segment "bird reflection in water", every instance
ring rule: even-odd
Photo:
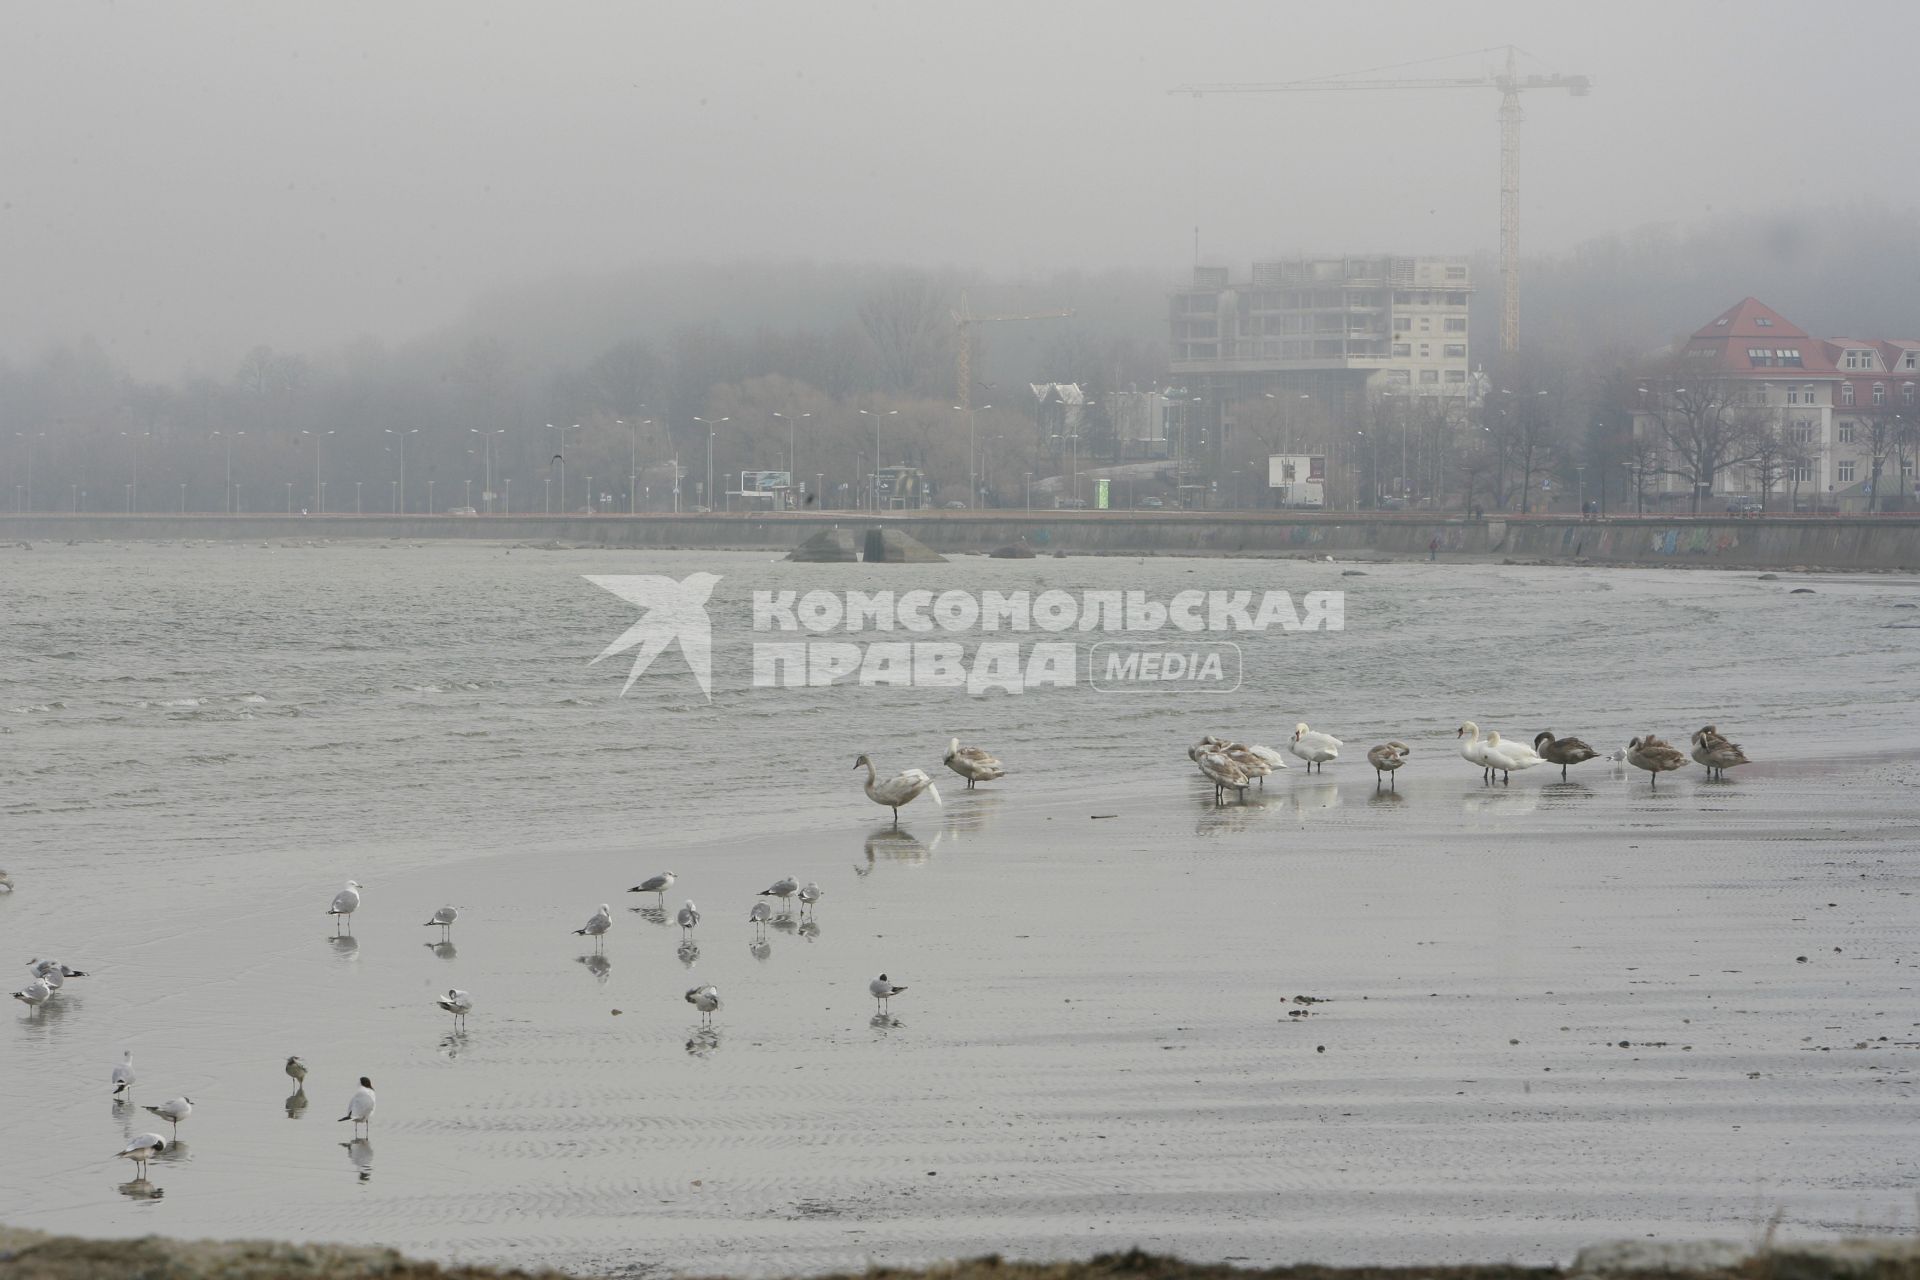
[[[877,1012],[869,1021],[869,1026],[882,1036],[896,1029],[904,1029],[904,1024],[901,1020],[887,1012]]]
[[[808,919],[800,923],[796,931],[798,936],[810,940],[817,939],[820,935],[820,928],[816,920]]]
[[[603,984],[607,981],[612,967],[610,958],[600,952],[576,956],[576,962],[584,965],[597,981]]]
[[[450,1033],[440,1041],[440,1046],[448,1059],[457,1058],[467,1042],[467,1033],[463,1030]]]
[[[1539,807],[1540,789],[1535,787],[1500,788],[1488,789],[1483,785],[1463,794],[1462,811],[1467,815],[1497,814],[1514,815],[1530,812]]]
[[[676,953],[683,966],[690,969],[696,964],[700,955],[700,944],[689,937],[679,945]]]
[[[961,792],[943,813],[943,831],[972,834],[983,831],[1004,797],[993,791],[975,789]]]
[[[720,1042],[720,1033],[717,1027],[702,1025],[695,1028],[686,1043],[686,1050],[691,1057],[706,1058],[718,1049]]]
[[[372,1173],[373,1149],[368,1138],[356,1138],[341,1144],[346,1151],[350,1162],[357,1171],[357,1180],[363,1183],[370,1181]]]
[[[645,922],[664,927],[668,922],[668,918],[663,906],[647,906],[641,907],[629,908],[630,912],[640,915]]]
[[[1405,803],[1405,797],[1396,790],[1376,788],[1375,793],[1369,797],[1369,806],[1377,806],[1392,807]]]
[[[436,958],[445,961],[450,961],[457,958],[457,948],[451,941],[436,941],[423,944],[430,949]]]
[[[357,938],[350,934],[331,935],[328,940],[333,951],[340,959],[356,959],[359,948],[359,943]]]
[[[772,953],[772,948],[769,940],[762,938],[751,942],[749,948],[750,953],[756,960],[764,962],[769,959]]]
[[[164,1197],[164,1189],[157,1186],[144,1176],[118,1185],[117,1189],[120,1194],[131,1199],[142,1200],[155,1200]]]
[[[308,1105],[308,1099],[302,1088],[287,1097],[284,1104],[286,1116],[290,1119],[298,1119],[303,1115]]]
[[[1545,784],[1539,788],[1544,805],[1548,808],[1568,808],[1591,799],[1594,794],[1590,788],[1582,783],[1570,781]]]
[[[881,859],[910,862],[922,862],[928,860],[940,843],[941,833],[937,833],[931,845],[923,842],[904,829],[879,828],[866,838],[864,849],[867,860],[870,865]]]

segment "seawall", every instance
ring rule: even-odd
[[[840,524],[860,536],[875,524],[900,526],[939,552],[969,553],[1022,543],[1040,554],[1324,555],[1402,558],[1423,557],[1436,538],[1443,556],[1733,568],[1804,568],[1920,571],[1920,517],[1711,518],[1659,517],[1481,519],[1264,512],[1134,513],[988,511],[905,513],[877,517],[858,513],[562,516],[130,515],[32,513],[0,516],[0,545],[39,541],[232,539],[453,538],[645,548],[789,550],[824,527]]]

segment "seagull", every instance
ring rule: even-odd
[[[304,1093],[304,1083],[307,1073],[307,1066],[297,1055],[287,1057],[284,1069],[286,1074],[296,1083],[296,1092]]]
[[[673,885],[677,878],[676,873],[670,870],[651,877],[632,887],[628,892],[635,893],[654,892],[658,897],[660,906],[664,907],[664,893]]]
[[[890,808],[893,812],[894,824],[898,826],[898,811],[901,806],[910,803],[923,792],[929,793],[937,804],[942,804],[937,788],[928,774],[919,768],[909,768],[883,781],[878,781],[874,765],[865,753],[856,758],[855,768],[865,767],[868,775],[863,786],[867,796],[877,804]]]
[[[761,891],[758,896],[765,897],[769,896],[778,898],[781,902],[783,913],[788,908],[788,901],[798,888],[798,883],[790,877],[783,877],[772,884],[768,889]]]
[[[961,746],[958,738],[952,738],[942,762],[966,780],[966,789],[974,789],[977,782],[997,780],[1005,776],[1005,770],[998,759],[982,748]]]
[[[686,992],[685,1000],[696,1007],[703,1016],[703,1022],[711,1023],[713,1013],[722,1006],[717,988],[712,985],[694,987]]]
[[[362,887],[357,881],[349,880],[341,891],[336,894],[329,909],[328,914],[336,918],[336,929],[344,919],[350,928],[350,918],[360,903],[361,897],[360,891]]]
[[[367,1126],[370,1134],[370,1119],[375,1109],[376,1097],[369,1077],[361,1076],[359,1082],[360,1087],[350,1096],[346,1112],[337,1122],[351,1122],[355,1132],[362,1126]]]
[[[586,923],[582,928],[572,931],[578,936],[591,936],[598,942],[609,929],[612,922],[609,905],[602,903],[598,910]]]
[[[822,896],[824,892],[816,882],[810,881],[800,888],[797,895],[804,910],[811,910]]]
[[[14,998],[20,1000],[36,1011],[52,997],[54,989],[45,978],[36,978],[21,990],[10,993]]]
[[[459,989],[449,989],[445,997],[438,998],[436,1002],[439,1007],[454,1015],[456,1029],[463,1029],[467,1015],[471,1010],[473,1003],[469,993]]]
[[[891,997],[907,990],[906,986],[892,984],[884,972],[869,983],[869,991],[879,1003],[883,1012],[887,1011],[889,1001]]]
[[[28,966],[34,977],[45,979],[52,988],[58,990],[63,986],[65,979],[89,976],[86,972],[73,969],[63,963],[50,959],[33,959],[28,962]]]
[[[123,1101],[130,1096],[130,1090],[136,1079],[133,1064],[133,1055],[131,1049],[123,1053],[123,1061],[112,1068],[111,1081],[113,1086],[112,1095],[117,1102]]]
[[[423,927],[440,927],[443,932],[443,939],[450,939],[450,929],[459,917],[460,909],[455,906],[448,905],[438,909],[429,921],[423,923]]]
[[[772,914],[772,910],[769,904],[764,902],[757,902],[752,907],[748,918],[756,927],[756,933],[764,933]]]
[[[698,923],[700,919],[700,913],[692,900],[687,900],[677,914],[676,918],[678,923],[683,930],[683,934],[689,933]]]
[[[116,1155],[133,1161],[137,1177],[144,1178],[147,1172],[147,1165],[153,1156],[162,1152],[167,1144],[165,1139],[155,1133],[143,1133],[134,1136]]]
[[[14,888],[13,882],[5,871],[0,871],[0,892],[12,892]]]
[[[177,1128],[179,1123],[189,1117],[194,1109],[190,1098],[183,1096],[162,1103],[156,1106],[146,1106],[145,1110],[169,1122],[173,1129],[173,1135],[177,1140]]]

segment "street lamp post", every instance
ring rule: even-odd
[[[245,435],[244,431],[224,433],[217,430],[212,433],[223,438],[225,457],[224,507],[227,514],[233,514],[235,507],[234,485],[232,471],[232,450],[235,437]]]
[[[775,418],[785,419],[789,425],[789,465],[788,469],[789,481],[788,499],[790,507],[792,503],[792,481],[795,474],[796,459],[795,448],[795,434],[796,416],[775,411],[770,415]],[[797,418],[811,418],[811,413],[801,413]]]
[[[303,428],[299,434],[312,435],[315,448],[315,468],[317,503],[318,514],[325,514],[322,451],[324,437],[334,434],[334,430],[318,431],[309,431]]]
[[[706,485],[704,495],[706,505],[710,511],[714,493],[714,442],[717,426],[731,420],[730,416],[715,420],[709,420],[696,415],[692,420],[709,426],[709,447],[708,451]]]
[[[292,482],[288,480],[285,484],[285,514],[290,516],[291,512],[291,496]]]
[[[129,439],[132,453],[131,481],[128,486],[127,503],[128,514],[133,514],[137,501],[137,497],[140,438],[151,433],[121,432],[122,436]]]
[[[616,419],[617,424],[630,426],[629,512],[630,516],[636,512],[635,498],[637,482],[637,431],[639,425],[652,425],[653,419],[640,420],[633,424],[625,424],[624,420]]]
[[[356,515],[361,515],[363,510],[362,503],[362,481],[355,480],[355,501]]]
[[[491,461],[491,441],[493,436],[506,433],[504,428],[486,431],[476,428],[469,428],[470,433],[480,435],[483,443],[483,465],[484,469],[483,500],[488,514],[492,514],[492,503],[494,495]],[[468,505],[470,505],[470,487]]]
[[[431,477],[428,482],[429,497],[427,514],[431,516],[436,513],[435,501],[433,497],[435,482]]]
[[[875,448],[873,471],[872,498],[874,510],[879,511],[878,472],[880,468],[881,449],[880,438],[881,419],[886,416],[897,416],[899,411],[893,410],[883,412],[860,409],[859,414],[873,417]]]
[[[31,511],[33,497],[32,480],[34,440],[45,438],[45,431],[35,433],[14,432],[16,437],[24,441],[27,453],[25,500],[25,510]]]
[[[549,422],[546,429],[559,432],[560,444],[558,456],[560,464],[559,476],[563,514],[565,510],[566,494],[565,474],[566,464],[566,431],[579,429],[580,424],[576,423],[569,426],[557,427]],[[551,500],[549,495],[548,508],[551,515]]]
[[[503,490],[503,515],[511,515],[511,477],[507,477],[504,481]]]
[[[186,490],[187,486],[185,482],[179,483],[180,497],[180,513],[184,515],[186,508]]]
[[[405,506],[406,436],[418,433],[418,428],[399,430],[387,428],[384,433],[395,435],[399,454],[400,472],[396,493],[398,494],[397,513],[404,514]],[[428,506],[431,513],[431,499]]]
[[[976,464],[977,457],[976,434],[976,408],[972,406],[963,407],[955,405],[956,409],[967,413],[969,426],[969,509],[977,508],[980,499],[979,470]],[[990,404],[977,407],[983,409],[992,409]]]

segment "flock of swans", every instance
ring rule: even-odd
[[[1549,729],[1536,734],[1531,746],[1503,738],[1497,730],[1483,734],[1477,724],[1467,720],[1456,732],[1460,757],[1481,768],[1483,783],[1510,783],[1511,774],[1541,765],[1559,765],[1565,780],[1569,767],[1599,758],[1602,754],[1578,737],[1558,737]],[[1282,754],[1265,745],[1233,742],[1209,735],[1188,749],[1188,755],[1213,786],[1217,804],[1229,790],[1243,798],[1247,787],[1260,783],[1275,770],[1289,768]],[[1650,733],[1635,737],[1606,758],[1648,772],[1653,787],[1660,773],[1681,769],[1690,756]],[[1693,732],[1691,759],[1707,769],[1709,777],[1722,777],[1726,769],[1750,762],[1740,746],[1724,737],[1713,724]],[[1323,770],[1326,763],[1338,758],[1343,741],[1299,722],[1286,748],[1311,771]],[[1394,785],[1413,748],[1396,740],[1371,746],[1365,757],[1376,773],[1376,785]]]

